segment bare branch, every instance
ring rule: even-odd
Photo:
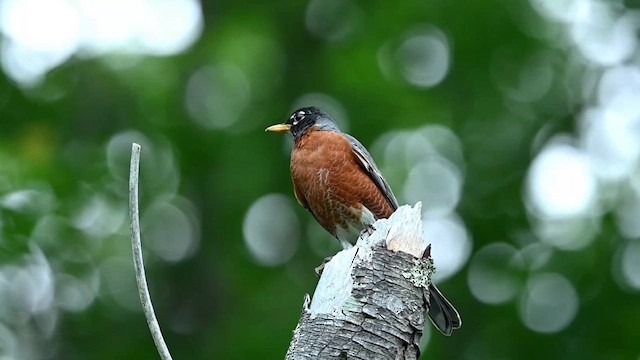
[[[131,227],[131,237],[137,285],[141,302],[150,332],[161,359],[164,360],[171,360],[172,358],[163,337],[158,323],[155,314],[151,300],[146,279],[141,245],[139,216],[138,195],[139,161],[140,163],[140,145],[133,142],[131,158],[129,182],[129,200]]]

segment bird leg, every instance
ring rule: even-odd
[[[330,256],[325,258],[324,258],[321,264],[318,266],[314,268],[315,272],[316,273],[318,277],[320,277],[323,271],[325,266],[333,257],[334,256]]]
[[[364,228],[360,233],[359,238],[363,237],[363,235],[367,234],[367,236],[371,236],[376,230],[373,224],[366,223]]]

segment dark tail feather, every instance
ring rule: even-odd
[[[460,315],[450,302],[446,299],[435,285],[431,284],[429,288],[430,297],[429,298],[429,309],[428,314],[431,321],[437,329],[447,336],[451,335],[454,329],[461,328],[462,322]]]

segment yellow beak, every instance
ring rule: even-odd
[[[269,132],[284,133],[290,131],[291,125],[287,124],[278,124],[270,126],[264,130],[267,132]]]

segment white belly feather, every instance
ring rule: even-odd
[[[356,242],[360,234],[365,227],[365,225],[372,225],[376,220],[374,214],[367,208],[363,206],[361,211],[356,209],[352,209],[352,211],[356,212],[361,212],[360,220],[358,221],[349,222],[346,228],[339,225],[336,226],[335,233],[341,244],[345,249],[352,247]]]

